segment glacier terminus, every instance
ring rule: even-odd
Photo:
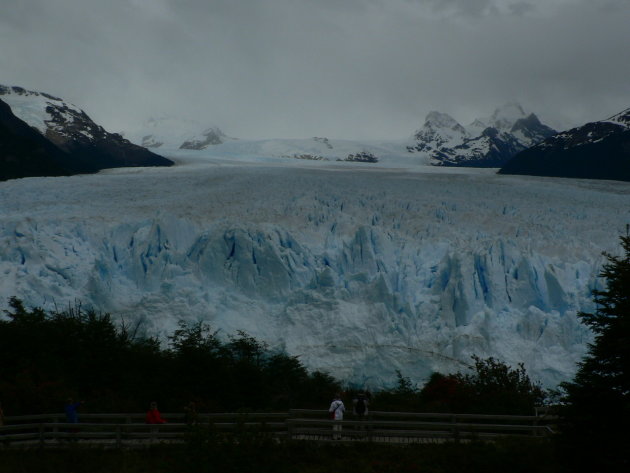
[[[17,296],[29,305],[60,309],[77,301],[112,314],[114,319],[140,323],[142,331],[163,336],[174,331],[179,321],[205,321],[226,337],[241,330],[300,359],[308,368],[334,372],[347,382],[372,388],[395,383],[397,370],[420,384],[434,371],[446,373],[466,369],[471,355],[492,356],[513,364],[523,361],[531,376],[550,388],[572,376],[591,336],[575,315],[579,310],[593,310],[591,291],[602,283],[597,277],[604,260],[601,251],[616,252],[618,239],[630,217],[630,183],[499,175],[492,169],[448,168],[303,162],[272,159],[251,162],[206,158],[181,151],[173,168],[125,168],[69,177],[19,179],[0,183],[0,295],[5,306],[8,297]]]

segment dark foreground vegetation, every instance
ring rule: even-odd
[[[266,344],[242,332],[224,339],[201,322],[190,327],[183,323],[168,339],[168,345],[164,348],[157,339],[139,336],[126,325],[117,326],[109,315],[75,306],[63,311],[47,312],[39,308],[27,309],[20,300],[12,297],[6,319],[0,322],[0,398],[6,415],[61,412],[66,398],[85,401],[82,412],[143,412],[151,401],[158,401],[161,411],[180,412],[192,400],[202,412],[241,411],[286,411],[291,408],[327,408],[333,394],[342,388],[341,383],[325,373],[307,371],[298,358],[268,348]],[[370,405],[377,410],[446,412],[531,415],[546,396],[539,386],[531,381],[522,365],[515,369],[497,360],[473,357],[474,369],[468,374],[434,374],[425,386],[419,389],[400,373],[397,387],[374,393]],[[348,403],[358,390],[346,387],[344,397]]]
[[[183,446],[157,446],[141,450],[98,450],[76,447],[68,450],[38,451],[36,455],[25,455],[23,451],[0,451],[3,473],[33,472],[44,473],[76,473],[80,472],[99,473],[205,473],[322,473],[333,472],[356,473],[436,473],[449,472],[466,473],[470,472],[497,473],[550,473],[560,471],[551,443],[533,440],[516,442],[507,440],[494,443],[449,444],[432,444],[408,446],[392,446],[369,444],[341,445],[324,445],[309,443],[273,443],[262,437],[241,438],[237,441],[209,441],[201,434]]]
[[[47,312],[38,308],[27,310],[19,299],[11,298],[6,320],[0,322],[0,394],[5,416],[38,413],[61,412],[66,398],[85,401],[82,412],[144,412],[151,401],[157,401],[162,411],[179,412],[191,401],[197,402],[198,410],[208,412],[247,410],[287,410],[292,407],[323,407],[333,393],[340,389],[339,382],[321,372],[309,373],[297,358],[271,350],[263,343],[242,332],[223,340],[207,326],[201,323],[190,326],[183,324],[169,338],[168,346],[163,348],[157,339],[138,336],[125,325],[118,327],[108,315],[76,306],[63,311]]]
[[[163,472],[170,471],[335,472],[529,472],[576,471],[605,472],[630,471],[630,332],[630,235],[621,238],[624,256],[606,255],[608,261],[600,275],[607,281],[606,289],[595,291],[596,312],[579,314],[582,321],[594,330],[595,338],[574,379],[560,387],[560,402],[554,407],[559,416],[559,434],[551,440],[539,438],[482,442],[400,446],[363,443],[349,445],[279,442],[261,433],[243,432],[228,437],[216,435],[208,426],[192,429],[184,445],[163,445],[137,450],[83,450],[78,444],[60,451],[44,450],[32,455],[0,446],[1,473],[17,471]],[[162,347],[156,339],[139,337],[125,325],[117,327],[108,315],[75,307],[58,313],[26,308],[14,297],[0,327],[0,398],[6,416],[60,411],[65,398],[86,399],[85,412],[144,412],[149,401],[157,399],[164,411],[181,411],[189,401],[196,401],[200,411],[285,411],[293,407],[325,408],[341,384],[325,373],[309,373],[297,358],[275,351],[243,332],[224,340],[203,324],[183,325],[169,337],[168,347]],[[545,392],[529,379],[522,365],[514,369],[497,360],[474,358],[470,373],[434,374],[422,389],[398,372],[398,386],[372,395],[372,407],[381,410],[531,414],[534,407],[545,401]],[[348,388],[344,396],[348,402],[355,393]]]

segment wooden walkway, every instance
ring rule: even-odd
[[[280,413],[224,413],[200,414],[197,425],[191,426],[183,423],[183,414],[164,414],[168,424],[152,425],[144,424],[144,414],[83,414],[77,424],[65,424],[63,414],[56,414],[6,417],[4,426],[0,426],[0,448],[62,447],[72,445],[97,446],[111,448],[139,448],[158,443],[184,443],[186,436],[197,430],[221,436],[235,436],[245,434],[265,435],[272,438],[299,441],[327,442],[426,443],[438,443],[452,441],[490,440],[502,437],[546,437],[553,434],[554,416],[517,416],[395,412],[372,411],[366,418],[359,419],[349,414],[342,422],[329,421],[327,411],[296,409]],[[334,425],[340,426],[341,430],[333,433]]]

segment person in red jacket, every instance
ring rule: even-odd
[[[150,408],[147,412],[146,417],[146,424],[163,424],[167,422],[165,419],[163,419],[157,407],[157,402],[150,402]]]

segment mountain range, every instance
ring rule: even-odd
[[[434,111],[428,114],[422,127],[413,135],[414,143],[406,148],[411,153],[422,153],[429,156],[429,164],[441,166],[490,167],[500,167],[521,151],[555,134],[557,132],[541,122],[534,113],[527,114],[519,104],[513,102],[496,109],[490,117],[475,119],[469,126],[464,127],[448,114]]]
[[[105,168],[139,166],[170,166],[173,162],[126,140],[119,134],[107,132],[102,126],[98,125],[81,109],[70,103],[46,93],[27,90],[22,87],[0,86],[0,99],[3,103],[2,110],[2,143],[0,147],[0,179],[20,177],[91,173]],[[37,133],[45,142],[17,122],[19,121]]]
[[[146,148],[174,150],[204,150],[209,147],[234,140],[235,139],[228,136],[216,125],[211,126],[205,125],[196,120],[169,116],[151,117],[144,122],[139,129],[122,133],[131,141]]]
[[[240,140],[227,136],[218,126],[208,126],[194,120],[165,117],[148,119],[138,130],[121,134],[108,132],[94,121],[82,110],[69,102],[46,93],[0,85],[0,179],[33,176],[53,176],[95,172],[104,168],[138,166],[170,166],[173,162],[145,148],[158,149],[169,156],[184,157],[191,153],[200,157],[211,156],[235,160],[264,157],[284,161],[288,158],[316,161],[340,161],[362,165],[367,162],[373,165],[392,166],[421,165],[500,168],[499,173],[601,179],[630,180],[630,108],[605,120],[590,123],[559,133],[541,122],[535,114],[526,112],[517,102],[508,103],[498,108],[488,118],[478,118],[465,127],[448,114],[435,111],[428,114],[422,127],[413,134],[412,141],[359,142],[318,137],[301,139]],[[356,158],[369,155],[370,159]]]
[[[630,108],[607,119],[586,124],[552,136],[516,155],[499,170],[500,174],[518,174],[575,178],[604,179],[630,181]]]

